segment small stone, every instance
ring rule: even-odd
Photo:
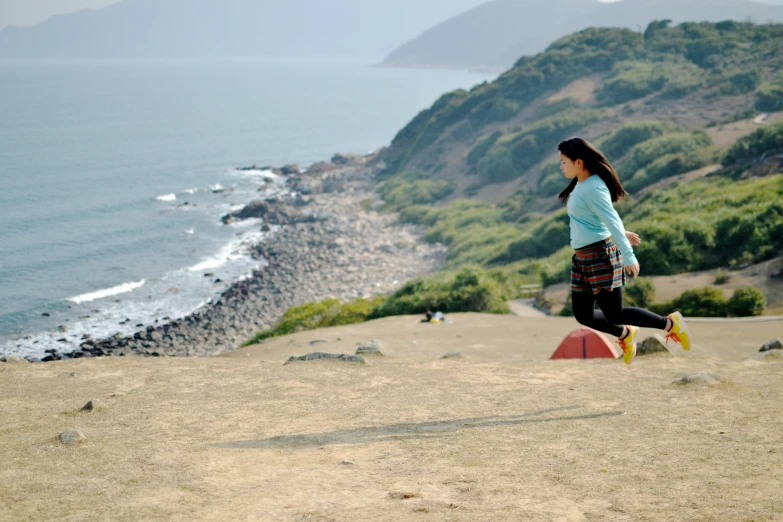
[[[721,377],[713,371],[704,371],[690,374],[682,374],[678,376],[677,380],[674,381],[674,384],[683,385],[698,385],[711,386],[720,384],[722,381]]]
[[[63,432],[59,435],[59,439],[62,444],[74,444],[86,440],[85,436],[80,431],[71,429]]]
[[[93,399],[94,400],[89,400],[81,409],[80,411],[93,411],[98,409],[99,405],[97,401]]]
[[[341,461],[340,464],[342,465],[349,466],[353,465],[353,462],[347,461]]]
[[[779,350],[783,349],[783,344],[779,339],[775,339],[767,343],[762,346],[759,351],[764,352],[771,350]]]
[[[372,340],[361,344],[356,351],[356,355],[363,354],[385,355],[385,349],[382,343],[378,340]]]
[[[316,352],[301,356],[291,356],[283,365],[287,365],[295,362],[319,360],[335,360],[352,363],[365,364],[366,361],[360,356],[344,354],[335,354],[320,352]]]
[[[5,355],[0,357],[0,362],[2,362],[10,364],[14,364],[29,363],[29,361],[23,357],[19,355]]]
[[[653,335],[645,339],[637,345],[637,355],[647,355],[657,353],[662,353],[669,354],[671,353],[663,338],[658,335]]]
[[[321,343],[327,343],[328,341],[324,339],[317,339],[309,342],[309,345],[315,345]]]
[[[461,353],[457,352],[449,352],[442,356],[441,359],[443,359],[462,358],[463,357]]]

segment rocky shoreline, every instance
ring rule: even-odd
[[[253,257],[264,258],[269,264],[253,272],[251,277],[235,283],[217,299],[186,317],[147,328],[130,336],[115,336],[101,340],[85,339],[78,350],[66,353],[49,350],[41,362],[65,359],[102,356],[211,356],[235,349],[258,331],[272,326],[291,307],[332,297],[345,299],[389,293],[407,281],[434,271],[445,262],[445,247],[421,242],[422,231],[417,227],[398,225],[396,216],[367,210],[367,201],[373,198],[373,167],[365,165],[367,159],[352,157],[353,164],[328,163],[328,169],[319,168],[305,175],[292,172],[288,182],[295,196],[250,202],[242,211],[223,217],[224,222],[251,217],[263,217],[263,229],[278,228],[265,242],[254,247]]]

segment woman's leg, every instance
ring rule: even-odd
[[[595,310],[595,304],[596,300],[591,291],[579,291],[571,293],[574,316],[579,323],[590,328],[618,337],[621,337],[625,333],[624,323],[613,323],[608,320],[603,312]],[[602,291],[601,293],[607,293]]]
[[[668,325],[667,318],[663,317],[641,308],[625,308],[623,305],[623,299],[622,288],[617,288],[611,291],[601,290],[596,297],[596,298],[605,318],[611,323],[666,330]]]

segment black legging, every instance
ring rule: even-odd
[[[622,287],[611,291],[601,290],[596,296],[591,292],[571,292],[574,316],[579,323],[590,328],[619,337],[623,335],[624,331],[623,325],[630,325],[665,330],[667,325],[667,319],[644,309],[636,308],[624,308],[623,303]],[[596,301],[602,311],[595,311],[595,305]]]

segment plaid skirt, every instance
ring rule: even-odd
[[[571,274],[571,292],[583,292],[592,291],[593,294],[597,294],[603,289],[611,291],[617,288],[622,288],[625,284],[625,274],[622,255],[617,246],[611,239],[608,238],[602,241],[588,245],[576,250],[572,259]]]

